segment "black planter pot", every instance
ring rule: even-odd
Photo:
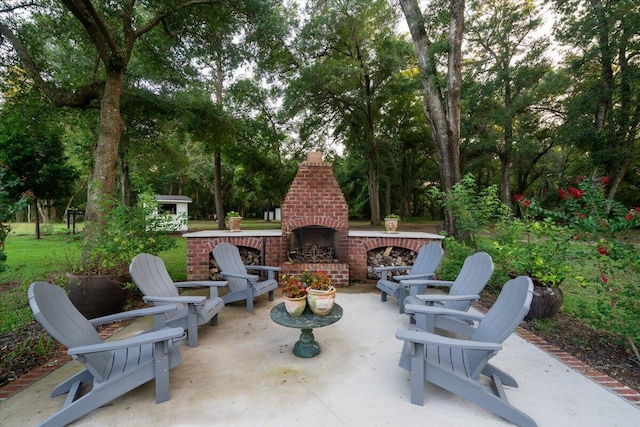
[[[534,294],[528,314],[525,316],[524,320],[531,320],[547,318],[552,318],[557,314],[564,301],[564,296],[562,290],[558,287],[549,287],[534,285]]]
[[[547,318],[552,318],[557,314],[563,303],[564,297],[562,290],[558,286],[554,287],[547,287],[542,285],[538,279],[531,277],[534,287],[534,293],[529,311],[523,320],[531,320]],[[519,275],[509,271],[508,275],[512,279]]]
[[[132,280],[129,275],[76,275],[68,273],[66,276],[65,289],[68,293],[70,299],[74,305],[86,318],[91,319],[117,313],[122,312],[127,301],[128,293],[124,288],[124,284]]]

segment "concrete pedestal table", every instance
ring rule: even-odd
[[[270,313],[270,317],[276,323],[288,327],[301,329],[301,334],[298,342],[294,344],[293,353],[297,356],[303,358],[309,358],[317,356],[320,352],[320,347],[318,342],[314,340],[313,332],[313,328],[323,327],[334,323],[341,319],[343,312],[342,307],[335,303],[332,310],[327,316],[317,316],[313,314],[308,306],[301,316],[294,317],[289,315],[286,310],[283,302],[273,307]]]

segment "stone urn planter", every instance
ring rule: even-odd
[[[314,315],[319,316],[325,316],[329,314],[334,306],[336,293],[336,287],[331,286],[329,290],[320,290],[308,288],[307,291],[307,302]]]
[[[302,315],[307,305],[307,295],[299,297],[293,298],[284,296],[284,300],[285,308],[288,314],[295,317]]]
[[[229,224],[229,228],[231,232],[237,232],[241,231],[241,227],[242,217],[229,217],[228,220]]]
[[[71,301],[74,305],[87,319],[91,319],[121,312],[123,311],[128,298],[128,293],[124,286],[125,283],[133,281],[130,275],[78,275],[67,273],[64,287],[68,294]]]
[[[384,218],[385,229],[387,233],[397,233],[398,223],[398,218]]]

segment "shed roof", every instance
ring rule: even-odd
[[[186,196],[174,195],[155,195],[155,199],[159,202],[176,202],[191,203],[192,199]]]

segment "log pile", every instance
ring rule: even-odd
[[[384,248],[379,248],[369,251],[367,257],[367,279],[376,280],[380,279],[379,274],[373,272],[373,267],[384,266],[402,266],[400,265],[412,266],[417,256],[417,252],[403,248],[395,247],[388,247]]]

